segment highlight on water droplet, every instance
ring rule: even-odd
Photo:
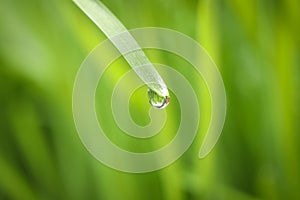
[[[149,103],[155,108],[162,109],[166,107],[169,103],[170,101],[170,97],[168,96],[161,96],[156,93],[156,92],[149,88],[148,89],[148,93]]]

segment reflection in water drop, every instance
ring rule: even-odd
[[[170,97],[168,96],[161,96],[159,95],[154,91],[149,88],[148,90],[148,94],[149,102],[154,108],[162,109],[166,107],[169,103],[170,101]]]

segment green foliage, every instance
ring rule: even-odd
[[[300,41],[300,2],[293,0],[279,1],[198,0],[182,1],[176,0],[107,0],[103,1],[129,29],[148,26],[158,26],[174,29],[190,36],[202,44],[216,62],[223,76],[228,98],[228,108],[227,117],[223,133],[216,147],[210,155],[202,161],[197,159],[200,142],[198,138],[184,156],[170,166],[157,172],[135,175],[118,172],[101,164],[90,155],[81,143],[76,131],[72,116],[72,89],[77,70],[85,56],[105,37],[98,29],[71,1],[63,0],[46,1],[42,0],[10,0],[1,3],[0,11],[0,199],[103,199],[107,200],[126,199],[165,199],[169,200],[204,199],[300,199],[300,130],[299,121],[300,59],[299,55]],[[182,69],[182,73],[195,83],[196,78],[188,68],[179,66],[176,58],[161,52],[146,52],[152,62],[164,62]],[[121,62],[118,68],[107,74],[107,82],[103,84],[110,90],[111,85],[127,68]],[[149,100],[145,91],[145,98],[135,102],[143,112],[148,110],[142,105]],[[172,136],[163,136],[156,145],[160,146],[169,142]],[[177,128],[177,113],[173,113],[174,119],[168,124],[168,128]],[[136,108],[132,107],[133,119],[138,118]],[[124,138],[124,146],[136,147]],[[143,145],[137,146],[136,151],[143,150]],[[111,120],[107,120],[107,127],[111,124]]]

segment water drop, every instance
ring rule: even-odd
[[[165,108],[169,103],[170,101],[170,97],[168,96],[161,96],[156,93],[156,92],[149,88],[148,90],[148,94],[149,102],[152,106],[156,108],[161,109]]]

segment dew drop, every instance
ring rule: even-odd
[[[170,97],[168,96],[161,96],[156,93],[156,92],[149,88],[148,91],[148,95],[149,103],[155,108],[162,109],[166,107],[169,103],[170,101]]]

